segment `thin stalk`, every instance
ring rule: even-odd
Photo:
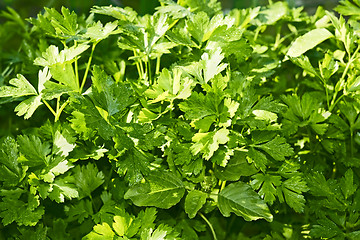
[[[142,75],[139,64],[138,62],[135,62],[137,69],[139,77],[142,78]]]
[[[93,56],[94,51],[97,44],[97,42],[95,42],[92,46],[91,52],[87,65],[83,79],[79,91],[81,93],[85,84],[87,77],[90,67]]]
[[[147,62],[147,66],[148,70],[147,68],[148,73],[149,83],[152,84],[152,80],[151,65],[151,61],[148,57]]]
[[[59,120],[61,112],[60,111],[60,97],[58,97],[56,103],[56,109],[55,122],[57,122]]]
[[[160,67],[161,61],[160,62],[161,58],[161,57],[160,55],[157,59],[156,66],[156,70],[155,74],[158,75],[160,72]]]
[[[350,137],[351,135],[350,142],[350,149],[351,157],[355,156],[354,155],[354,141],[352,128],[350,128]]]
[[[55,117],[56,117],[56,113],[46,100],[42,99],[42,100],[44,103]]]
[[[140,66],[140,62],[136,59],[135,58],[135,63],[137,68],[138,74],[141,80],[143,77],[143,75],[142,66]],[[137,54],[135,50],[134,51],[133,49],[133,54],[136,58]]]
[[[145,73],[143,65],[141,60],[139,60],[139,62],[141,73],[141,79],[145,79]]]
[[[145,75],[144,69],[142,63],[143,62],[139,59],[136,59],[136,64],[138,71],[140,79],[144,79],[144,75]],[[134,50],[133,49],[133,53],[136,58],[138,55],[136,51]]]
[[[344,81],[348,71],[351,64],[354,60],[355,59],[355,55],[359,52],[360,48],[360,44],[355,51],[352,56],[349,56],[349,60],[341,77],[339,81]],[[331,112],[334,108],[335,107],[337,102],[336,99],[338,92],[335,88],[335,92],[332,99],[329,110]]]
[[[55,122],[58,121],[62,112],[70,101],[69,102],[69,98],[65,103],[64,102],[58,110],[57,110],[55,118]]]
[[[259,28],[256,28],[254,36],[254,41],[256,41],[261,30],[262,30],[261,27],[257,27]]]
[[[96,207],[94,200],[93,202],[93,198],[91,194],[91,193],[88,195],[90,199],[92,204],[93,210],[95,213],[98,212],[97,205]]]
[[[333,107],[329,110],[332,111],[333,109],[337,104],[344,96],[345,95],[341,95],[335,102],[333,105]]]
[[[173,26],[177,25],[176,24],[179,20],[180,19],[176,19],[176,21],[175,19],[173,23],[171,23],[171,26],[170,24],[167,30],[170,30]]]
[[[225,188],[226,182],[227,181],[223,181],[221,185],[220,191],[221,191]]]
[[[326,82],[324,81],[325,90],[326,96],[327,106],[329,110],[330,104],[330,102],[329,95]]]
[[[75,61],[75,71],[76,83],[79,90],[79,81],[78,66],[78,58],[76,58]],[[75,39],[74,44],[75,48],[77,46],[77,42]]]
[[[56,102],[56,114],[59,115],[58,112],[59,114],[60,104],[60,97],[61,96],[57,97]]]
[[[209,227],[212,233],[214,240],[217,240],[217,238],[216,234],[212,225],[206,217],[200,212],[198,212],[201,217],[202,217]]]

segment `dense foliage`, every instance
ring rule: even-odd
[[[269,6],[244,9],[234,9],[224,15],[217,0],[160,0],[161,4],[153,15],[140,16],[133,9],[109,6],[93,7],[89,16],[80,16],[63,7],[60,12],[47,8],[35,18],[24,20],[11,8],[0,14],[8,20],[0,26],[0,186],[0,239],[234,239],[360,239],[359,147],[360,143],[360,45],[360,2],[345,0],[332,12],[319,8],[312,17],[299,8],[289,8],[286,2],[270,2]]]

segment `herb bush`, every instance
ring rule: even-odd
[[[60,12],[47,8],[35,18],[24,20],[11,8],[1,14],[8,20],[0,28],[0,99],[1,103],[0,178],[0,239],[287,239],[360,239],[359,147],[360,143],[360,70],[359,35],[360,3],[342,0],[334,13],[319,7],[312,17],[298,8],[290,9],[285,2],[270,2],[269,6],[232,10],[224,15],[217,0],[180,1],[160,0],[161,4],[153,15],[140,16],[130,8],[94,6],[88,16],[80,16],[63,7]]]

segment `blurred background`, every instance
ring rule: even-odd
[[[133,8],[141,14],[152,13],[155,7],[159,5],[158,0],[0,0],[0,10],[4,10],[8,6],[14,8],[23,17],[33,17],[45,7],[54,7],[58,9],[62,6],[65,6],[78,13],[83,13],[88,14],[90,8],[95,5],[101,6],[102,5],[110,5],[123,7],[124,6],[129,6]],[[336,6],[339,0],[287,0],[287,1],[291,7],[295,7],[304,6],[306,11],[312,13],[316,10],[317,6],[321,5],[330,10],[331,9]],[[224,9],[239,8],[244,8],[264,5],[268,4],[268,0],[220,0]]]

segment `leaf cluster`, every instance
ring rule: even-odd
[[[7,52],[0,59],[0,117],[10,114],[0,130],[0,239],[177,239],[357,239],[360,235],[359,159],[360,130],[359,25],[360,2],[342,0],[334,13],[320,8],[311,17],[300,8],[290,8],[286,1],[271,2],[268,6],[232,10],[225,14],[216,0],[177,1],[161,0],[154,14],[142,16],[129,7],[94,6],[88,18],[64,8],[59,11],[46,8],[34,18],[23,21],[12,8],[0,15],[8,19],[0,28],[0,50]],[[7,31],[8,37],[19,36],[21,61],[3,47],[8,39],[1,38]],[[98,16],[107,16],[108,22],[98,20]],[[21,33],[11,25],[21,27]]]

